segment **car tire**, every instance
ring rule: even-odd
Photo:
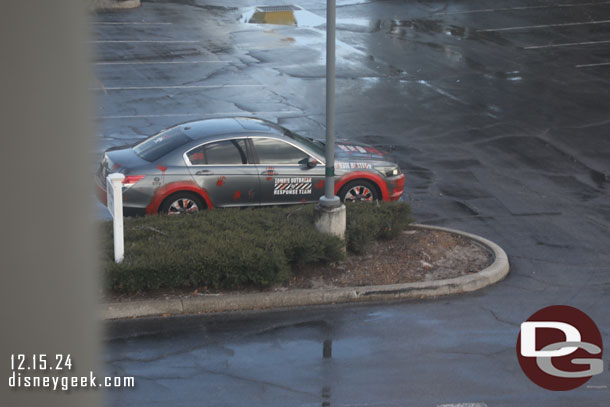
[[[176,215],[180,215],[196,213],[206,208],[204,201],[196,194],[191,192],[178,192],[166,198],[160,206],[159,210],[159,214]]]
[[[339,197],[342,202],[373,201],[380,199],[376,187],[371,181],[363,180],[355,180],[348,183],[341,188],[339,192]]]

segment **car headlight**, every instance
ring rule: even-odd
[[[375,169],[383,175],[387,177],[392,177],[401,174],[400,168],[397,166],[389,166],[387,167],[375,167]]]

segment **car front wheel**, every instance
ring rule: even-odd
[[[369,181],[363,180],[356,180],[350,182],[343,186],[339,192],[339,196],[342,202],[346,202],[369,201],[374,201],[379,199],[377,191],[373,183]]]
[[[188,192],[179,192],[172,195],[166,199],[160,207],[159,212],[161,214],[176,215],[180,215],[196,213],[205,208],[203,201],[196,194]]]

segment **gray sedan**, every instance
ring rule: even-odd
[[[271,205],[317,202],[323,194],[325,179],[324,146],[322,142],[301,136],[273,123],[259,119],[235,117],[188,122],[165,130],[134,145],[111,148],[105,151],[96,178],[99,199],[104,203],[106,198],[105,181],[106,175],[112,172],[124,173],[123,203],[125,215],[162,213],[177,214],[196,212],[205,208]],[[339,139],[336,144],[335,193],[344,201],[398,200],[403,193],[405,178],[397,164],[376,148]]]

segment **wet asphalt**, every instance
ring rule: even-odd
[[[528,380],[517,363],[515,345],[520,324],[541,307],[556,304],[572,305],[586,312],[597,324],[607,345],[610,337],[610,1],[578,1],[482,0],[473,2],[337,1],[337,135],[392,150],[407,177],[404,199],[411,203],[418,222],[456,228],[492,239],[506,250],[513,270],[506,280],[475,293],[429,301],[321,307],[263,312],[109,322],[105,363],[108,374],[136,376],[137,389],[108,391],[106,404],[121,406],[192,405],[219,406],[433,406],[464,403],[474,406],[608,406],[610,402],[610,360],[605,353],[606,371],[570,393],[545,391]],[[308,136],[324,137],[324,27],[310,27],[325,15],[324,1],[301,1],[297,3],[312,14],[297,27],[247,24],[239,20],[255,2],[234,0],[223,2],[185,0],[144,2],[138,10],[96,14],[93,22],[99,149],[132,142],[178,122],[227,115],[245,115],[267,118]]]

